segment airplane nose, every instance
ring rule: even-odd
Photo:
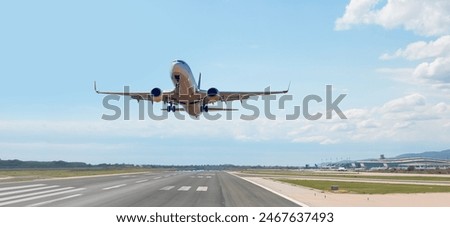
[[[182,60],[177,59],[173,61],[173,64],[185,64],[183,65],[187,64]]]

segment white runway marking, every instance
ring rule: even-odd
[[[198,178],[203,178],[203,176],[198,176]]]
[[[143,183],[149,181],[147,180],[142,180],[134,182],[138,184],[139,183]]]
[[[157,180],[155,179],[160,179],[162,177],[154,177],[156,178],[152,178],[154,179]]]
[[[81,194],[76,194],[74,195],[68,196],[56,199],[43,202],[30,205],[28,206],[31,207],[40,206],[49,204],[55,202],[64,200],[77,197],[83,195]]]
[[[126,184],[119,184],[121,185],[110,186],[112,187],[103,188],[102,190],[107,190],[114,189],[126,186]]]
[[[60,188],[46,191],[42,191],[33,193],[19,195],[13,196],[8,197],[0,198],[0,202],[3,201],[11,200],[20,198],[32,196],[44,194],[49,193],[60,191],[71,189],[73,189],[73,187],[68,187],[64,188]]]
[[[183,186],[179,188],[178,191],[186,191],[190,190],[191,186]]]
[[[203,191],[207,191],[208,189],[208,187],[206,186],[199,186],[196,191],[203,192]]]
[[[53,186],[39,187],[35,188],[20,190],[15,191],[11,191],[0,193],[0,196],[4,196],[8,195],[17,194],[28,192],[41,190],[53,188],[58,187],[60,186],[56,185],[55,185]]]
[[[162,188],[159,190],[167,191],[172,189],[176,186],[167,186]]]
[[[206,176],[206,178],[211,179],[213,177],[211,176]]]
[[[5,191],[19,189],[27,188],[36,187],[45,186],[45,184],[35,184],[33,185],[18,186],[12,187],[0,188],[0,191]]]
[[[37,199],[54,196],[68,193],[84,190],[84,188],[73,189],[71,190],[67,190],[65,189],[72,188],[74,187],[67,187],[69,188],[64,188],[62,189],[67,191],[58,192],[37,196],[20,199],[18,200],[14,200],[6,202],[0,203],[0,206],[3,206],[17,203],[24,202]],[[51,191],[47,191],[47,193],[49,192]],[[55,191],[57,190],[52,190]]]

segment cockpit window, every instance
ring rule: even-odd
[[[182,60],[175,60],[175,62],[182,63],[183,64],[187,64]]]

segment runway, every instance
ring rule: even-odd
[[[0,207],[37,207],[41,206],[60,207],[283,207],[298,206],[297,204],[256,185],[225,172],[162,172],[160,173],[145,173],[62,179],[0,184]]]

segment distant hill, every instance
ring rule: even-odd
[[[424,158],[441,159],[450,159],[450,149],[446,149],[448,150],[438,151],[431,151],[419,153],[409,153],[400,155],[395,158],[415,158],[420,157]]]

